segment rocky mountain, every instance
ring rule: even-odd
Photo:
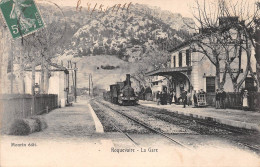
[[[118,12],[96,13],[91,17],[87,17],[87,11],[81,11],[78,15],[75,11],[65,10],[65,14],[73,16],[67,19],[71,23],[68,28],[73,33],[78,27],[80,27],[72,37],[71,41],[66,47],[68,52],[76,57],[80,57],[92,55],[115,55],[121,59],[126,61],[133,62],[139,61],[156,50],[166,50],[174,47],[188,38],[190,33],[184,20],[187,19],[178,14],[174,14],[167,11],[163,11],[159,9],[152,9],[145,5],[136,4],[136,5],[131,6],[130,11],[120,10]],[[84,18],[83,12],[86,14]]]
[[[82,11],[78,11],[73,7],[61,7],[62,15],[52,22],[59,22],[59,19],[65,19],[65,27],[64,31],[60,31],[62,38],[59,42],[59,45],[55,45],[54,53],[56,56],[55,63],[63,62],[66,66],[67,60],[71,60],[76,63],[79,68],[78,79],[78,83],[80,87],[84,87],[88,81],[87,74],[93,73],[93,80],[95,84],[102,88],[107,88],[107,86],[125,78],[125,73],[135,74],[141,67],[142,73],[146,70],[151,70],[160,67],[168,57],[167,49],[171,49],[190,37],[191,32],[188,27],[195,23],[190,18],[184,18],[179,14],[175,14],[168,11],[164,11],[158,8],[140,4],[130,5],[129,11],[125,10],[102,12],[95,11],[91,14],[85,7]],[[55,13],[50,12],[56,10],[54,6],[40,5],[39,6],[43,19],[54,18]],[[189,26],[185,23],[189,21]]]
[[[170,25],[171,28],[175,30],[181,30],[186,31],[190,33],[194,33],[194,29],[195,23],[193,19],[186,17],[182,17],[182,15],[178,13],[173,13],[169,11],[165,10],[162,10],[161,8],[153,6],[146,5],[140,4],[136,4],[135,7],[136,8],[140,11],[143,11],[144,14],[150,15],[160,20],[166,24]]]

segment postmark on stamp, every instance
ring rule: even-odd
[[[34,1],[35,0],[2,0],[0,3],[0,7],[2,14],[9,29],[13,38],[16,39],[25,36],[38,30],[39,29],[44,27],[44,23],[42,19],[38,9]]]

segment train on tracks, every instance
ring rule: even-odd
[[[130,74],[126,74],[126,80],[122,82],[117,82],[116,84],[110,85],[110,90],[108,91],[103,93],[103,97],[106,101],[110,101],[112,103],[122,105],[134,105],[138,104],[138,98],[135,93],[134,89],[131,87]]]

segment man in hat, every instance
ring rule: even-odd
[[[187,100],[187,91],[183,90],[183,92],[181,96],[182,96],[183,106],[183,108],[186,108]]]
[[[216,109],[220,109],[220,92],[218,88],[216,91],[216,96],[215,100],[216,104],[214,105],[216,105]]]
[[[220,97],[221,108],[224,109],[226,109],[225,101],[226,97],[226,93],[223,88],[221,88]]]

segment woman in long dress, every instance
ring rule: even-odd
[[[249,108],[248,103],[248,92],[249,91],[245,90],[243,96],[243,109],[246,110]]]

